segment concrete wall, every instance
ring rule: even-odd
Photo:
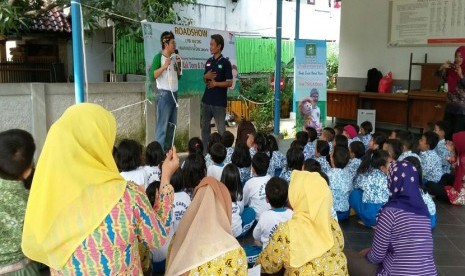
[[[27,130],[33,134],[38,148],[37,155],[38,156],[45,140],[46,134],[51,125],[57,120],[68,107],[74,104],[74,84],[70,83],[23,83],[21,84],[0,84],[0,131],[15,128]],[[121,138],[126,137],[145,139],[140,136],[145,134],[146,143],[153,141],[155,136],[155,103],[142,103],[145,99],[145,83],[97,83],[89,85],[88,102],[96,103],[113,112],[117,123],[117,136]],[[200,136],[200,96],[180,99],[178,113],[178,132],[189,131],[189,137]],[[132,104],[136,104],[120,110],[115,110]]]
[[[197,0],[197,4],[184,7],[177,5],[174,6],[175,11],[182,16],[192,19],[194,26],[206,28],[225,30],[246,34],[253,34],[266,37],[275,37],[276,33],[276,1],[272,0],[240,0],[234,3],[230,0]],[[304,39],[315,39],[338,40],[339,36],[340,16],[341,9],[329,8],[328,1],[315,1],[316,5],[309,5],[306,0],[301,0],[300,37]],[[283,38],[294,38],[295,34],[295,20],[296,2],[283,1],[283,22],[282,34]]]
[[[428,62],[435,63],[442,63],[449,59],[452,60],[455,50],[458,46],[442,46],[388,47],[389,26],[389,1],[356,0],[342,1],[342,6],[339,51],[340,62],[338,76],[338,89],[345,90],[364,90],[366,80],[367,70],[373,67],[377,68],[385,74],[392,70],[394,81],[394,85],[401,84],[406,90],[408,77],[410,53],[413,53],[413,62],[424,62],[424,56],[428,53]],[[412,72],[413,88],[419,88],[420,71],[420,66],[414,66]]]

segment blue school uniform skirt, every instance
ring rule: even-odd
[[[369,227],[376,226],[377,222],[376,218],[379,211],[384,204],[380,203],[366,203],[362,201],[363,191],[360,189],[354,189],[351,193],[349,197],[349,201],[350,207],[354,209],[354,210],[365,226]]]

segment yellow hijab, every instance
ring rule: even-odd
[[[116,123],[112,114],[100,106],[95,104],[85,103],[69,107],[59,119],[53,124],[48,133],[35,173],[26,211],[22,241],[22,248],[25,255],[32,259],[45,264],[59,271],[65,264],[79,245],[97,228],[122,196],[125,189],[126,183],[119,173],[112,155],[112,150],[116,135]]]
[[[294,212],[292,219],[289,221],[290,259],[290,266],[296,268],[300,267],[312,260],[322,255],[330,249],[334,244],[331,226],[331,216],[330,212],[332,204],[332,196],[327,184],[323,178],[317,173],[295,170],[292,172],[289,189],[289,202]]]

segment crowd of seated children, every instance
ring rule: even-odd
[[[238,169],[236,165],[232,164],[229,164],[224,167],[223,172],[221,178],[221,183],[225,184],[230,194],[232,203],[232,224],[231,222],[232,233],[234,237],[241,237],[247,234],[250,229],[255,221],[255,212],[251,207],[244,208],[243,195],[243,187],[240,178],[240,174]]]
[[[351,193],[349,199],[350,207],[353,209],[360,219],[360,223],[368,227],[372,227],[376,226],[376,218],[379,211],[384,204],[388,201],[389,193],[386,174],[391,160],[386,151],[379,149],[377,150],[368,150],[357,170],[356,176],[353,182],[354,189]]]
[[[360,140],[364,145],[365,146],[365,150],[368,150],[370,141],[372,138],[373,127],[370,121],[365,121],[361,123],[360,128],[360,135],[358,136]]]
[[[234,146],[233,148],[234,140],[234,135],[229,131],[225,131],[223,134],[222,138],[223,144],[226,149],[226,157],[224,161],[225,166],[226,165],[230,163],[231,163],[231,158],[234,151]]]
[[[350,176],[348,172],[344,169],[349,161],[350,156],[349,151],[347,147],[340,146],[336,146],[333,151],[331,155],[331,165],[332,167],[327,174],[329,179],[329,183],[333,196],[333,205],[336,212],[339,221],[344,220],[349,218],[350,211],[349,202],[349,195],[352,189],[352,184]]]
[[[119,144],[116,149],[115,155],[115,159],[116,163],[121,175],[126,181],[130,181],[136,184],[144,187],[144,190],[148,185],[148,179],[147,174],[142,165],[143,161],[142,156],[142,145],[136,141],[128,139],[123,139]]]
[[[271,209],[263,212],[258,222],[253,231],[253,236],[256,243],[264,248],[267,246],[270,238],[280,223],[287,221],[292,217],[293,211],[287,208],[289,184],[280,177],[272,177],[268,182],[265,189],[266,201],[271,205]]]
[[[143,167],[146,173],[147,177],[147,183],[151,183],[155,181],[160,181],[161,171],[159,167],[160,163],[164,160],[165,156],[162,146],[158,142],[154,141],[147,145],[145,152],[145,166]]]
[[[349,172],[351,179],[353,180],[356,174],[356,172],[359,167],[360,166],[362,157],[365,155],[365,148],[362,142],[360,141],[353,141],[349,146],[350,159],[345,169]]]
[[[321,170],[326,174],[328,173],[331,167],[328,161],[327,160],[327,156],[329,156],[330,150],[329,144],[327,141],[323,140],[317,140],[315,147],[315,160],[318,161],[321,166]]]
[[[254,176],[245,183],[243,192],[244,196],[244,205],[250,207],[255,211],[256,215],[256,219],[258,220],[263,212],[272,208],[266,201],[265,187],[267,182],[272,177],[267,174],[268,168],[270,162],[270,158],[266,153],[262,152],[258,152],[253,156],[252,161],[252,175]]]
[[[287,163],[286,167],[282,172],[280,176],[283,179],[288,183],[289,183],[292,171],[297,170],[301,170],[304,162],[304,155],[300,146],[301,145],[294,145],[296,146],[291,146],[288,150],[286,155]]]
[[[224,161],[226,157],[227,152],[225,146],[221,143],[214,143],[209,151],[211,160],[212,160],[212,164],[207,167],[207,176],[209,176],[213,177],[218,181],[220,181],[223,169],[225,165]]]
[[[315,146],[317,139],[317,132],[314,128],[308,127],[307,128],[308,137],[308,141],[305,145],[303,151],[304,156],[305,160],[309,159],[310,158],[314,158],[315,154]]]
[[[252,174],[251,169],[251,158],[249,149],[246,144],[242,142],[238,142],[235,146],[234,151],[231,158],[231,163],[236,165],[240,173],[240,177],[242,185],[243,186],[244,186],[246,182],[250,179]]]

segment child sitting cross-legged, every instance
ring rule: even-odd
[[[253,177],[245,183],[244,190],[244,205],[250,207],[255,211],[256,215],[256,219],[259,220],[262,213],[272,208],[266,200],[265,187],[271,176],[267,175],[268,168],[270,161],[270,159],[266,153],[262,152],[258,152],[253,156],[252,161],[252,171]]]
[[[420,158],[421,165],[423,170],[423,182],[432,182],[437,183],[441,178],[443,174],[442,170],[442,166],[440,158],[435,150],[436,147],[439,141],[439,137],[435,132],[429,131],[423,134],[419,142]]]
[[[327,174],[329,179],[329,183],[333,196],[333,205],[337,215],[339,221],[342,220],[348,219],[350,213],[349,202],[349,195],[352,189],[352,184],[350,176],[348,172],[344,169],[349,161],[350,156],[349,151],[347,147],[339,146],[335,146],[332,154],[331,155],[331,163],[332,167]]]
[[[272,209],[267,211],[263,212],[259,221],[253,231],[253,236],[257,244],[262,245],[264,249],[267,245],[271,236],[277,228],[279,224],[288,220],[292,217],[293,212],[287,208],[288,194],[288,183],[279,177],[273,177],[268,182],[265,189],[267,202],[271,205]]]
[[[329,143],[326,141],[322,140],[318,140],[315,147],[315,160],[319,162],[321,166],[321,170],[326,174],[328,173],[331,167],[326,158],[329,155],[330,151]]]
[[[210,154],[213,164],[207,167],[207,176],[209,176],[213,177],[217,180],[220,181],[222,173],[224,166],[224,161],[226,157],[227,152],[225,146],[221,143],[214,143],[210,149]]]

